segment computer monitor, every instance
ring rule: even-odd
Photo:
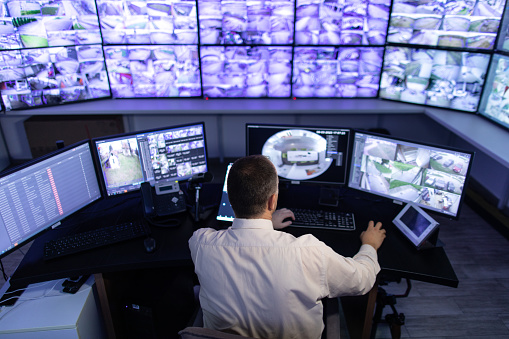
[[[116,195],[138,190],[143,182],[150,182],[153,187],[157,183],[161,184],[190,179],[194,174],[208,172],[204,122],[189,124],[155,129],[93,139],[94,146],[100,169],[103,187],[107,196]]]
[[[229,163],[226,172],[224,180],[223,187],[221,194],[221,199],[216,218],[217,220],[226,221],[232,222],[234,220],[235,216],[233,209],[229,201],[227,189],[227,182],[229,171],[233,164],[234,163]]]
[[[101,192],[94,166],[90,142],[86,141],[62,149],[4,173],[0,177],[0,258],[10,253],[20,246],[31,240],[40,233],[80,209],[101,198]]]
[[[332,127],[302,126],[290,125],[246,124],[246,139],[247,155],[260,154],[267,156],[276,167],[280,179],[286,180],[296,184],[303,183],[313,183],[337,185],[346,185],[348,167],[347,162],[349,158],[350,129],[346,128]]]
[[[390,136],[362,131],[354,131],[352,157],[350,165],[348,187],[383,197],[403,202],[412,202],[424,209],[440,213],[452,218],[458,218],[459,212],[466,190],[465,190],[473,160],[474,153],[449,147],[428,145],[423,143],[408,141]]]

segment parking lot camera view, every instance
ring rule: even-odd
[[[464,184],[471,160],[471,154],[410,143],[383,137],[367,135],[362,133],[356,133],[351,168],[349,186],[361,190],[406,202],[414,202],[422,207],[453,216],[457,215],[463,192]]]

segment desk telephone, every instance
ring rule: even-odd
[[[141,184],[141,190],[143,209],[144,215],[148,217],[166,216],[186,211],[186,205],[184,195],[179,186],[179,182],[175,182],[163,184],[157,184],[153,189],[149,182],[145,182]]]

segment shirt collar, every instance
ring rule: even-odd
[[[231,228],[236,229],[263,229],[274,230],[273,225],[271,220],[265,219],[249,219],[235,218],[233,221]]]

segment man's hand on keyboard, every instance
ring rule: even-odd
[[[272,217],[272,221],[274,229],[281,229],[286,227],[290,225],[295,218],[294,213],[290,210],[286,208],[282,208],[282,209],[277,210],[273,213]]]

